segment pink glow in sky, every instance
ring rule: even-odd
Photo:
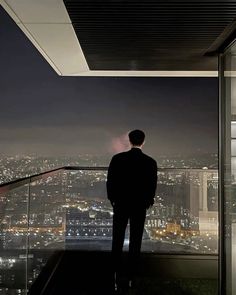
[[[111,144],[111,152],[114,153],[119,153],[128,150],[130,147],[128,136],[128,132],[112,139]]]

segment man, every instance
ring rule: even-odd
[[[120,271],[120,264],[126,228],[129,220],[130,226],[129,255],[129,286],[131,286],[133,277],[137,264],[140,252],[146,214],[146,210],[153,205],[157,182],[157,165],[156,161],[142,152],[145,136],[144,132],[140,130],[133,130],[128,134],[131,147],[129,151],[120,153],[113,156],[109,166],[107,180],[107,190],[108,198],[112,204],[114,213],[113,218],[113,228],[112,253],[115,275],[115,281]]]

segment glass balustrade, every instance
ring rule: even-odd
[[[28,223],[29,189],[29,184],[26,184],[9,191],[4,194],[0,194],[0,254],[0,294],[4,295],[9,294],[13,295],[18,294],[26,294],[27,286],[27,275],[28,271],[27,266],[28,242]]]
[[[13,189],[6,193],[2,192],[0,213],[1,219],[1,233],[0,282],[1,294],[24,294],[36,279],[44,266],[56,250],[65,250],[107,251],[111,250],[112,230],[112,208],[106,196],[106,187],[107,169],[91,168],[82,169],[70,168],[43,175],[36,179],[32,178],[30,184]],[[153,207],[148,210],[143,237],[142,252],[173,254],[193,254],[197,255],[218,253],[218,170],[202,169],[159,169],[158,186]],[[128,248],[129,227],[128,226],[124,246],[124,250]]]
[[[147,251],[151,250],[155,252],[191,254],[214,254],[218,253],[218,175],[217,171],[211,170],[204,170],[164,169],[159,174],[158,186],[154,206],[149,210],[146,222],[147,242],[143,242],[143,250]]]
[[[103,170],[95,170],[97,171],[90,170],[86,171],[82,170],[83,171],[68,171],[66,177],[66,192],[65,192],[67,201],[66,206],[66,228],[65,243],[67,249],[98,250],[111,250],[112,228],[112,208],[109,201],[106,196],[106,185],[107,171]]]
[[[143,237],[142,250],[146,252],[193,254],[216,254],[218,250],[218,171],[210,170],[162,169],[159,173],[158,185],[154,204],[152,208],[148,210]],[[65,247],[68,249],[82,249],[111,250],[112,226],[112,208],[106,196],[106,171],[90,171],[75,171],[67,173],[66,196],[68,201],[66,205],[66,224]],[[129,228],[128,226],[125,240],[124,249],[128,247]]]
[[[63,180],[64,172],[58,171],[48,176],[46,175],[38,180],[31,182],[30,187],[29,225],[28,252],[29,253],[28,260],[28,289],[41,272],[42,267],[46,264],[48,260],[56,250],[61,250],[65,249],[65,206],[66,202],[65,198]]]

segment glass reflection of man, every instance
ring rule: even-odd
[[[140,252],[146,214],[146,210],[153,205],[157,182],[157,165],[156,161],[142,152],[145,136],[144,132],[140,130],[133,130],[128,134],[131,147],[129,151],[120,153],[113,156],[109,166],[107,180],[107,190],[108,198],[112,204],[114,213],[113,218],[113,229],[112,252],[115,280],[115,289],[119,288],[121,268],[121,260],[126,228],[129,220],[130,226],[129,253],[128,273],[129,277],[129,287],[132,287],[135,272],[137,265]]]

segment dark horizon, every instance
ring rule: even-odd
[[[1,50],[0,61],[3,74],[0,81],[1,99],[0,132],[1,136],[0,147],[0,154],[37,154],[58,156],[63,155],[91,154],[98,155],[112,154],[128,148],[125,136],[129,130],[138,128],[144,130],[146,134],[145,152],[155,157],[159,155],[189,154],[218,153],[218,78],[165,78],[71,77],[59,77],[0,6],[0,30]]]

